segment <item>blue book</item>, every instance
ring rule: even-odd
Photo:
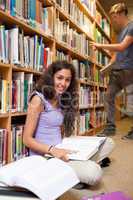
[[[16,5],[16,0],[11,0],[10,5],[10,13],[12,16],[16,16],[16,11],[15,13]]]
[[[35,20],[36,16],[36,0],[29,0],[29,6],[28,4],[29,9],[28,7],[29,11],[29,17],[31,20]]]

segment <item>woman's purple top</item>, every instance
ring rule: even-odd
[[[62,138],[61,137],[61,126],[63,122],[63,115],[60,108],[57,108],[53,107],[51,103],[44,98],[43,94],[36,91],[35,92],[34,91],[30,97],[30,101],[31,100],[33,96],[38,95],[42,101],[42,102],[44,106],[44,111],[41,112],[39,118],[38,123],[36,129],[34,133],[34,137],[38,142],[50,145],[58,145],[56,144],[61,143]],[[32,152],[34,151],[30,150],[29,154],[32,155],[39,154],[36,152]]]

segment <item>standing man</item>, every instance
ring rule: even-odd
[[[109,83],[106,100],[107,118],[107,123],[105,128],[101,134],[99,135],[104,136],[109,136],[114,135],[116,130],[114,114],[115,112],[115,98],[117,93],[127,86],[131,84],[133,84],[133,21],[129,21],[128,16],[127,17],[128,11],[126,5],[123,3],[118,3],[111,7],[110,11],[110,15],[113,26],[119,31],[118,39],[118,43],[112,44],[101,44],[92,42],[92,46],[96,49],[105,49],[111,51],[116,52],[115,57],[111,63],[112,63],[111,67],[111,71],[109,75],[110,81],[109,79]],[[133,127],[124,138],[133,139]]]

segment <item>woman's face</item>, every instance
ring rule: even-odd
[[[72,75],[70,70],[68,69],[64,69],[57,71],[54,75],[54,84],[55,90],[58,96],[58,94],[60,94],[64,93],[67,89],[69,86],[71,82],[71,79]]]

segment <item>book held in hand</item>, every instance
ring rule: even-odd
[[[28,190],[32,192],[41,199],[44,200],[54,200],[71,188],[79,182],[79,180],[77,176],[71,167],[67,165],[68,164],[61,160],[56,158],[52,158],[47,160],[42,156],[37,155],[33,155],[33,156],[23,158],[14,162],[8,164],[0,168],[0,182],[6,185],[11,187],[14,186],[25,188]]]
[[[110,63],[102,68],[100,71],[102,74],[110,73],[111,70],[120,70],[121,63],[119,62],[112,62],[114,63]]]
[[[100,73],[105,74],[110,72],[112,68],[112,64],[109,64],[100,69]]]
[[[68,156],[70,160],[79,160],[84,161],[89,159],[98,151],[100,146],[106,139],[106,137],[87,136],[86,136],[70,136],[72,137],[64,138],[60,144],[56,145],[57,148],[61,148],[71,150],[75,152],[70,154]],[[45,155],[48,156],[49,158],[49,155]]]

